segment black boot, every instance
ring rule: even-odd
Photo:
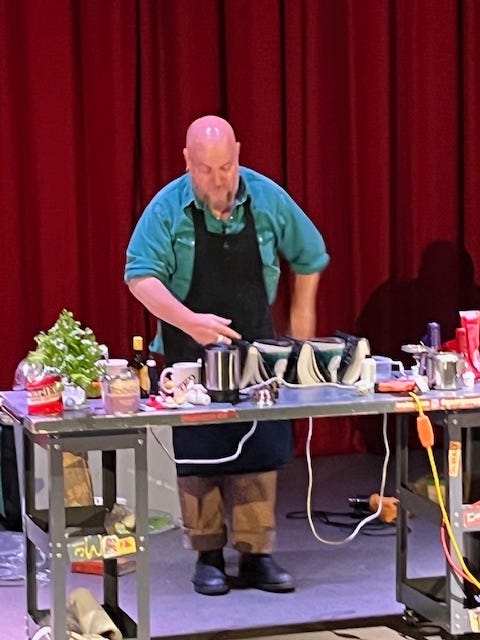
[[[225,571],[225,564],[222,549],[200,552],[196,565],[194,574],[192,580],[196,592],[205,595],[222,595],[228,593],[229,588]]]
[[[259,589],[266,591],[279,593],[284,592],[289,592],[295,590],[295,584],[292,576],[278,565],[269,554],[241,554],[239,568],[239,579],[247,586]]]

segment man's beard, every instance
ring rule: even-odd
[[[233,203],[234,199],[232,191],[228,191],[223,198],[215,197],[211,197],[205,193],[197,192],[197,194],[204,203],[213,211],[222,211],[230,209]]]
[[[219,200],[213,200],[210,204],[209,202],[209,207],[214,210],[219,211],[229,210],[232,206],[233,202],[233,196],[231,192],[227,192],[226,198]]]

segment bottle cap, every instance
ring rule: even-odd
[[[134,336],[133,339],[133,349],[136,351],[142,351],[143,349],[143,337],[141,336]]]

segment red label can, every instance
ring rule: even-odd
[[[62,390],[63,386],[59,375],[46,375],[45,377],[32,381],[27,380],[26,384],[27,396],[27,406],[28,414],[33,415],[55,415],[63,412]]]

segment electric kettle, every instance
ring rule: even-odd
[[[453,390],[460,388],[462,386],[461,377],[464,367],[464,361],[460,354],[453,352],[432,352],[427,354],[427,359],[426,364],[428,385],[430,389]]]
[[[214,402],[225,402],[234,403],[239,401],[239,388],[241,368],[240,361],[240,352],[238,347],[233,344],[229,345],[221,343],[212,343],[205,347],[204,365],[205,385],[208,394]]]

